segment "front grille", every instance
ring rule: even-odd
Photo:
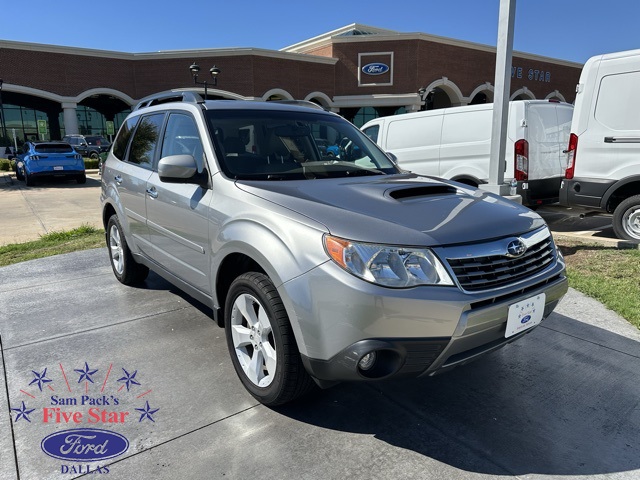
[[[447,259],[461,287],[467,291],[478,291],[499,288],[527,278],[543,270],[554,261],[555,255],[551,237],[548,237],[529,247],[521,257],[513,258],[502,254],[452,259]]]

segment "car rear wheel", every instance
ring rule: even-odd
[[[227,342],[233,365],[243,385],[257,400],[268,406],[280,405],[296,399],[313,389],[315,384],[304,368],[284,305],[272,281],[264,274],[252,272],[241,275],[231,285],[225,306],[225,327]]]
[[[109,219],[106,232],[106,238],[111,264],[114,274],[119,281],[126,285],[133,285],[138,284],[145,280],[150,270],[145,266],[138,263],[134,260],[123,233],[122,228],[116,214],[114,214]]]
[[[618,238],[628,240],[635,242],[640,242],[640,195],[636,195],[622,201],[615,210],[613,216],[613,228],[615,233]]]
[[[99,158],[99,154],[97,152],[93,151],[94,152],[90,152],[89,157],[92,159],[97,159]]]
[[[24,172],[24,179],[26,186],[34,186],[35,184],[33,178],[25,169]]]

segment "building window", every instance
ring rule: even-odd
[[[359,128],[369,121],[379,117],[380,116],[377,110],[373,107],[361,107],[356,113],[353,119],[353,124]]]

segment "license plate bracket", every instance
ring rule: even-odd
[[[545,294],[541,293],[510,305],[508,315],[505,335],[505,339],[531,328],[541,323],[543,318],[545,303]]]

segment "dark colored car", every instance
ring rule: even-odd
[[[95,159],[99,158],[100,154],[108,151],[110,147],[110,142],[105,137],[96,135],[88,136],[77,134],[71,134],[66,136],[62,139],[68,143],[80,154],[84,157]]]
[[[27,186],[33,186],[35,178],[44,177],[64,177],[76,179],[77,183],[82,184],[86,182],[85,166],[81,155],[74,150],[69,143],[57,141],[31,141],[24,144],[22,148],[22,153],[16,157],[16,175],[18,180],[24,180]]]

